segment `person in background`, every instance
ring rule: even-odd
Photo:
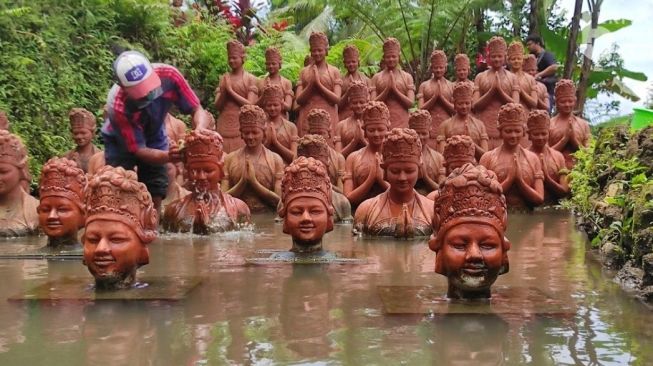
[[[554,91],[555,85],[558,80],[556,73],[558,66],[557,62],[553,54],[545,49],[541,37],[537,35],[529,35],[526,39],[526,45],[530,53],[535,55],[537,60],[537,72],[534,76],[536,80],[545,84],[549,97],[549,105],[554,106]]]

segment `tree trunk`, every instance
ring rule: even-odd
[[[591,13],[591,25],[588,38],[587,45],[583,54],[584,57],[577,91],[577,102],[576,109],[579,113],[583,114],[586,100],[586,96],[589,83],[589,77],[591,73],[593,65],[592,57],[596,31],[600,14],[600,10],[603,0],[588,0],[589,9]]]
[[[576,64],[576,55],[578,44],[577,44],[580,25],[580,21],[582,10],[582,4],[583,0],[575,0],[575,4],[573,16],[571,22],[571,27],[569,35],[566,55],[564,67],[563,78],[568,79],[572,78],[574,68]]]
[[[542,4],[540,0],[530,0],[529,28],[529,34],[540,34],[540,25],[541,27],[540,19],[542,19]]]

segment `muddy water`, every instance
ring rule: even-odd
[[[270,216],[258,217],[255,231],[208,238],[164,237],[151,246],[151,263],[139,272],[140,278],[164,276],[200,276],[204,281],[180,302],[98,301],[94,303],[75,301],[12,303],[3,299],[51,281],[65,277],[92,280],[85,267],[78,261],[0,260],[0,365],[40,364],[57,365],[206,365],[242,364],[249,365],[288,364],[396,365],[400,364],[471,365],[594,365],[653,364],[653,313],[636,301],[626,297],[586,255],[585,242],[565,213],[541,213],[534,215],[511,215],[509,220],[510,272],[499,278],[495,287],[516,298],[536,290],[569,311],[540,313],[537,304],[514,301],[514,311],[465,315],[420,314],[388,315],[378,291],[381,286],[425,287],[444,290],[445,279],[433,273],[434,255],[424,242],[375,241],[352,238],[349,226],[339,226],[325,238],[326,248],[348,258],[368,258],[365,264],[311,265],[247,265],[244,258],[260,256],[257,250],[290,248],[290,242]],[[0,244],[22,248],[43,245],[45,238]]]

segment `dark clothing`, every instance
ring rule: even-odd
[[[151,196],[165,198],[169,182],[168,181],[167,169],[165,165],[157,165],[145,163],[139,160],[133,155],[126,154],[122,155],[116,155],[110,156],[105,152],[106,164],[115,167],[119,166],[129,170],[136,170],[139,182],[144,183]],[[120,148],[118,143],[114,137],[105,138],[105,151],[110,151]]]
[[[548,67],[557,63],[555,58],[553,54],[548,51],[544,50],[538,55],[536,55],[537,59],[537,71],[540,72]],[[546,87],[549,95],[553,95],[556,82],[558,81],[556,74],[544,77],[543,77],[541,81]]]

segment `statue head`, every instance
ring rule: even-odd
[[[384,178],[390,185],[390,190],[401,193],[405,193],[413,190],[419,176],[419,170],[422,160],[422,145],[419,136],[414,130],[407,128],[394,128],[389,133],[382,147],[382,159],[381,166],[384,170]]]
[[[293,240],[293,247],[292,251],[305,253],[321,250],[321,243],[323,235],[333,229],[333,217],[334,209],[332,205],[330,179],[323,163],[310,157],[301,156],[296,159],[285,169],[282,181],[282,191],[281,204],[278,210],[279,216],[284,219],[283,224],[283,232],[292,236]]]
[[[325,33],[321,32],[312,32],[309,37],[310,55],[313,64],[318,64],[325,60],[325,58],[328,54],[329,41]]]
[[[326,139],[330,138],[331,118],[330,113],[322,109],[317,108],[311,110],[306,117],[308,125],[308,130],[309,134],[315,134],[323,136]]]
[[[502,37],[498,36],[493,36],[488,42],[489,60],[488,65],[492,68],[496,70],[503,68],[506,58],[507,45],[505,41]]]
[[[239,69],[244,64],[245,56],[245,49],[244,45],[240,42],[236,40],[231,40],[227,42],[227,46],[228,64],[232,70]]]
[[[346,46],[343,50],[343,63],[345,67],[350,74],[356,72],[359,66],[359,50],[355,45],[351,44]]]
[[[400,58],[401,48],[400,42],[395,38],[389,37],[384,40],[383,46],[383,63],[386,69],[391,70],[395,69],[398,66]]]
[[[70,126],[74,141],[77,146],[81,148],[89,145],[94,138],[96,126],[96,120],[94,115],[89,111],[83,108],[72,108],[69,114]]]
[[[432,124],[432,119],[431,114],[426,110],[422,109],[418,109],[409,113],[409,118],[408,122],[409,128],[415,131],[418,135],[420,139],[422,147],[426,147],[430,137],[430,132]]]
[[[19,137],[5,130],[0,130],[0,197],[12,193],[16,189],[21,189],[20,182],[24,180],[29,182],[31,179],[27,162],[27,150]]]
[[[376,146],[380,148],[388,133],[391,125],[389,119],[390,117],[388,108],[385,103],[378,101],[371,101],[367,103],[362,115],[364,133],[365,137],[370,145]]]
[[[196,130],[189,131],[185,136],[183,154],[184,169],[191,191],[194,193],[216,192],[220,190],[220,183],[223,177],[223,166],[224,162],[223,145],[223,140],[220,134],[216,131],[205,129]]]
[[[508,272],[509,266],[507,253],[511,245],[504,235],[507,223],[507,209],[501,186],[494,173],[482,166],[467,164],[455,170],[449,175],[434,202],[433,233],[429,242],[429,247],[436,252],[435,272],[448,277],[449,287],[448,296],[454,298],[490,298],[490,287],[499,275]]]
[[[534,77],[537,73],[537,60],[534,54],[529,54],[524,57],[524,59],[522,69],[524,72]]]
[[[275,118],[281,115],[284,105],[284,92],[281,86],[277,84],[268,84],[263,88],[261,96],[261,104],[263,108],[267,115],[271,118]]]
[[[83,239],[84,251],[84,263],[94,277],[97,289],[110,289],[129,288],[134,282],[137,268],[149,262],[149,251],[147,246],[157,237],[158,216],[153,204],[151,196],[144,184],[138,181],[136,173],[119,167],[104,166],[89,180],[85,192],[87,214]]]
[[[259,107],[255,105],[244,105],[240,108],[239,119],[241,137],[245,143],[246,147],[252,148],[260,146],[262,144],[265,137],[265,133],[267,117],[266,113]]]
[[[447,175],[451,173],[455,169],[467,164],[476,165],[475,152],[475,144],[469,135],[455,135],[447,139],[443,152],[443,155],[447,169]]]
[[[519,145],[523,136],[525,136],[525,124],[526,114],[522,105],[518,103],[508,103],[503,105],[502,105],[498,113],[498,127],[504,145],[512,147]]]
[[[507,56],[508,62],[512,70],[513,71],[517,71],[522,70],[524,59],[524,49],[523,44],[519,41],[514,41],[507,47]]]
[[[366,106],[369,100],[369,89],[367,84],[363,82],[359,81],[355,81],[350,85],[348,95],[349,105],[352,111],[357,118],[361,117]]]
[[[55,246],[61,244],[77,244],[77,231],[85,225],[84,191],[87,181],[85,173],[74,161],[64,158],[51,158],[42,168],[39,186],[40,203],[37,209],[40,227],[49,238],[48,245]]]
[[[575,85],[572,80],[566,79],[562,79],[556,83],[554,91],[555,101],[556,108],[559,113],[566,114],[571,114],[574,110],[577,99],[576,94],[576,89]]]
[[[310,157],[323,163],[325,167],[329,167],[329,147],[326,140],[323,136],[314,134],[307,134],[302,137],[298,139],[297,146],[297,156]]]
[[[454,61],[454,66],[457,80],[460,81],[467,80],[470,72],[470,60],[466,54],[456,54]]]
[[[447,69],[447,57],[443,50],[434,50],[431,55],[430,62],[431,60],[431,71],[434,77],[437,79],[444,77],[445,73]]]
[[[265,61],[266,69],[270,75],[277,74],[281,68],[282,63],[282,59],[281,54],[278,48],[274,47],[268,47],[265,52]]]
[[[549,113],[544,110],[531,110],[528,116],[527,123],[527,127],[529,139],[535,148],[540,149],[547,145],[549,138],[550,120]]]
[[[453,95],[454,107],[457,114],[463,117],[468,116],[471,112],[472,102],[472,98],[474,90],[474,85],[470,82],[457,82],[454,86],[453,91]]]
[[[9,129],[9,121],[7,116],[5,112],[1,110],[0,111],[0,130],[4,130],[8,131]]]

